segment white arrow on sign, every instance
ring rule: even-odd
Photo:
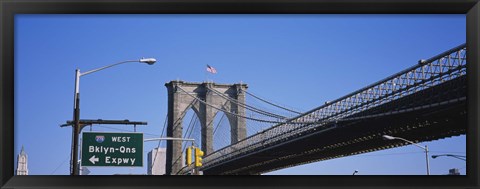
[[[95,155],[93,156],[88,160],[94,164],[99,161],[99,158],[96,158]]]

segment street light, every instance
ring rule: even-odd
[[[72,141],[71,166],[70,174],[73,175],[78,175],[78,165],[75,160],[78,159],[78,137],[80,130],[80,109],[79,107],[80,97],[79,89],[80,77],[86,75],[105,69],[121,64],[134,62],[145,63],[151,65],[155,63],[157,59],[151,58],[141,58],[143,59],[135,60],[129,60],[109,65],[99,68],[81,73],[79,69],[76,69],[75,78],[74,104],[74,113],[73,118],[74,116],[74,122],[72,136],[73,141]]]
[[[355,170],[352,175],[356,175],[354,174],[358,173],[358,170]]]
[[[443,154],[439,155],[432,155],[431,157],[434,159],[438,157],[445,156],[451,157],[465,161],[466,161],[466,156],[457,155],[451,154]]]
[[[428,152],[428,148],[426,144],[423,148],[423,146],[419,145],[416,143],[405,139],[400,137],[396,137],[387,135],[383,135],[382,137],[387,140],[394,140],[396,139],[404,141],[414,145],[418,147],[423,149],[425,151],[427,174],[428,175],[430,175],[429,166]]]

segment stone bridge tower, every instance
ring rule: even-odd
[[[218,84],[210,82],[199,83],[195,83],[180,81],[171,81],[165,84],[168,91],[168,116],[167,137],[182,138],[183,128],[182,122],[186,112],[191,108],[199,118],[201,125],[201,141],[202,150],[207,155],[213,152],[213,123],[215,115],[220,111],[210,106],[218,107],[223,110],[245,116],[245,108],[237,104],[226,99],[218,94],[206,89],[208,88],[213,89],[224,95],[236,100],[241,103],[245,104],[245,95],[244,91],[248,88],[246,84]],[[183,164],[182,141],[167,141],[166,174],[174,175],[182,168]],[[235,143],[240,140],[243,140],[246,136],[246,119],[229,114],[226,114],[231,128],[231,143]],[[208,105],[203,104],[200,100],[205,101]],[[180,159],[179,162],[175,160]]]

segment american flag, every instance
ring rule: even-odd
[[[206,70],[211,73],[216,74],[217,72],[215,68],[207,64],[207,69]]]

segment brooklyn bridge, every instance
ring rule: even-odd
[[[427,59],[416,62],[406,69],[330,102],[312,102],[320,106],[305,112],[272,102],[248,91],[248,85],[243,83],[233,84],[219,84],[211,82],[196,83],[192,82],[174,81],[165,84],[168,90],[168,110],[167,137],[190,138],[194,129],[200,130],[198,144],[205,153],[201,170],[205,175],[254,175],[303,164],[392,148],[410,144],[400,140],[383,140],[382,135],[389,135],[407,138],[415,142],[429,141],[466,134],[466,46],[464,44]],[[167,141],[167,174],[184,174],[193,168],[185,166],[183,161],[186,144],[179,141]],[[190,109],[194,112],[189,123],[185,122],[187,113]],[[296,88],[293,90],[309,90],[306,88]],[[218,129],[226,124],[228,129]]]

